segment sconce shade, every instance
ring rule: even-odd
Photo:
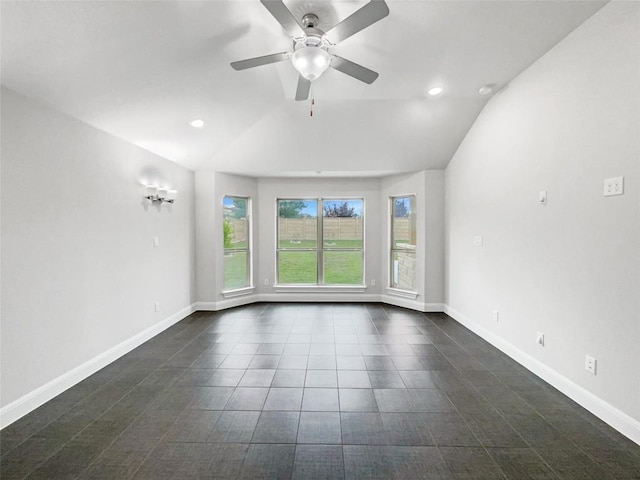
[[[165,199],[165,201],[172,203],[173,203],[176,198],[177,194],[177,191],[175,190],[168,190]]]
[[[177,195],[177,190],[170,190],[166,188],[159,188],[155,186],[147,185],[149,186],[145,186],[145,192],[144,197],[152,202],[169,203],[174,203],[175,199]]]
[[[146,186],[145,191],[145,197],[149,199],[150,199],[156,196],[158,191],[157,187],[153,186]]]

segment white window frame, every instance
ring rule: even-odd
[[[362,292],[366,289],[365,280],[366,237],[365,230],[366,215],[365,211],[366,205],[365,198],[360,196],[337,196],[335,197],[280,197],[276,198],[275,216],[276,220],[276,252],[275,256],[276,286],[281,291],[321,291],[329,293],[335,291],[353,291]],[[323,226],[324,226],[323,201],[339,201],[342,200],[346,201],[355,200],[362,201],[362,248],[326,248],[324,244]],[[317,225],[316,248],[280,248],[280,226],[279,205],[281,201],[317,201],[317,210],[316,217]],[[361,252],[362,257],[361,284],[324,284],[324,253],[337,251]],[[279,253],[285,251],[316,252],[316,264],[317,268],[316,283],[298,284],[286,284],[280,283],[279,260]]]
[[[253,282],[253,239],[252,216],[252,201],[251,197],[247,195],[229,194],[224,194],[222,200],[222,207],[223,211],[222,220],[224,229],[224,221],[226,220],[224,212],[224,201],[228,198],[246,200],[247,204],[246,212],[247,232],[247,245],[243,248],[226,248],[224,245],[224,235],[222,239],[223,243],[223,256],[229,253],[239,253],[246,252],[247,262],[246,270],[247,274],[246,285],[241,287],[233,288],[225,288],[224,281],[225,274],[224,259],[223,260],[223,288],[222,293],[225,299],[252,293],[255,289]]]
[[[414,224],[415,244],[407,244],[399,247],[395,244],[394,233],[394,229],[395,217],[394,212],[396,200],[402,198],[410,198],[410,216],[416,217],[417,197],[415,193],[393,195],[389,197],[389,264],[389,270],[387,292],[388,294],[401,297],[415,299],[418,294],[415,285],[417,281],[417,225]],[[401,288],[394,285],[394,275],[395,271],[394,256],[397,253],[411,253],[415,256],[416,262],[414,269],[414,289]]]

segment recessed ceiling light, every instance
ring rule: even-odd
[[[197,119],[190,122],[190,125],[195,128],[202,128],[204,125],[204,121],[200,119]]]
[[[488,95],[492,93],[494,89],[494,86],[491,84],[486,84],[488,85],[481,86],[478,91],[479,94],[482,95]]]
[[[438,95],[442,93],[443,89],[442,87],[433,87],[428,90],[428,94],[432,96],[434,96]]]

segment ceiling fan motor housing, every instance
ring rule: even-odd
[[[318,16],[312,13],[308,13],[303,16],[301,21],[302,23],[303,28],[305,29],[310,28],[308,27],[314,28],[317,26],[319,21]]]
[[[327,50],[329,46],[329,42],[325,39],[325,32],[317,28],[318,22],[319,21],[317,15],[310,13],[304,15],[301,22],[306,36],[294,39],[294,51],[306,47],[318,47]]]

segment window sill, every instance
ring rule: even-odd
[[[411,299],[416,299],[418,295],[418,293],[414,291],[410,291],[394,288],[387,287],[386,291],[388,295],[393,296]]]
[[[334,286],[316,285],[274,285],[274,291],[277,293],[361,293],[365,292],[367,287],[364,285],[338,285]]]
[[[223,291],[222,294],[225,299],[247,295],[254,293],[255,287],[251,286],[250,287],[246,287],[238,289],[233,290]]]

